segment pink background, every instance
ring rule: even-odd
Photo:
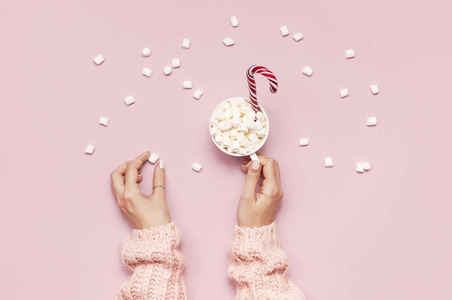
[[[232,96],[247,96],[245,70],[252,64],[264,64],[277,75],[281,90],[272,95],[264,78],[257,78],[259,99],[269,115],[272,129],[263,152],[279,160],[285,196],[277,219],[282,246],[290,260],[289,276],[311,299],[360,300],[395,299],[452,299],[451,188],[451,137],[450,133],[452,45],[450,3],[436,0],[424,2],[382,0],[373,2],[359,0],[271,1],[49,1],[2,1],[0,12],[2,105],[0,123],[2,134],[0,181],[2,185],[0,282],[2,299],[113,299],[121,284],[132,275],[120,262],[120,243],[133,229],[120,212],[110,191],[110,172],[122,162],[150,149],[166,160],[168,200],[173,220],[180,226],[183,238],[181,249],[187,258],[186,281],[190,299],[232,299],[236,291],[226,275],[227,248],[235,221],[236,206],[244,181],[239,159],[222,154],[211,141],[207,130],[209,115],[219,102]],[[166,78],[162,70],[174,58],[180,58],[182,66]],[[143,190],[150,193],[153,165],[145,164]],[[373,168],[364,174],[355,173],[355,162],[369,161]],[[323,167],[323,157],[332,156],[335,164],[331,170]],[[98,68],[91,59],[101,52],[106,61]],[[346,61],[343,50],[355,48],[356,58]],[[370,128],[366,125],[367,116],[377,116],[378,126]],[[300,74],[305,64],[315,69],[311,78]],[[137,102],[128,108],[122,99],[132,93]],[[112,123],[106,128],[97,123],[100,116],[108,116]],[[150,79],[140,75],[145,65],[155,71]],[[206,92],[199,102],[191,96],[198,87]],[[92,157],[83,152],[89,142],[97,147]],[[287,24],[291,35],[284,38],[278,33],[281,26]],[[368,88],[371,83],[379,84],[380,94],[373,96]],[[297,145],[300,137],[309,137],[310,146],[302,148]],[[194,90],[182,90],[182,81],[193,80]],[[240,26],[234,29],[228,20],[233,14],[239,18]],[[228,36],[237,42],[229,49],[221,43]],[[297,44],[290,37],[300,31],[306,37]],[[199,174],[190,169],[195,161],[205,166]],[[181,48],[182,38],[192,39],[189,51]],[[143,47],[150,47],[153,53],[147,59],[140,54]],[[349,88],[350,97],[339,99],[339,89]]]

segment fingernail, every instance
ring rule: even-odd
[[[246,165],[241,165],[241,167],[246,167]]]
[[[162,169],[164,169],[165,165],[164,167],[164,162],[161,158],[159,162],[159,167]]]
[[[142,174],[138,174],[138,177],[142,176]]]
[[[253,161],[252,165],[252,169],[254,170],[258,170],[260,165],[260,161],[256,160],[254,161]]]

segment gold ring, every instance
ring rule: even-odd
[[[163,187],[165,190],[165,186],[163,185],[157,185],[153,186],[153,189],[157,187]]]

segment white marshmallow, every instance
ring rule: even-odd
[[[313,72],[313,69],[307,66],[305,66],[302,71],[302,73],[308,76],[311,76]]]
[[[236,100],[238,101],[237,102],[239,106],[244,106],[246,102],[244,98],[240,98]]]
[[[264,128],[263,128],[257,132],[258,137],[265,137],[267,133],[267,130]]]
[[[371,166],[369,162],[364,162],[363,164],[362,162],[363,168],[366,172],[367,171],[371,168]]]
[[[289,31],[286,25],[285,25],[281,27],[280,30],[281,34],[283,37],[288,35],[289,33]]]
[[[224,119],[224,114],[223,110],[218,110],[218,108],[214,114],[214,119],[220,121]]]
[[[256,115],[254,111],[253,110],[248,112],[247,111],[246,115],[249,119],[249,120],[254,122]]]
[[[201,89],[197,89],[193,95],[194,98],[198,100],[200,99],[203,94],[203,91]]]
[[[227,131],[222,132],[222,137],[225,138],[230,138],[231,132],[230,130],[225,130]]]
[[[127,106],[131,105],[131,104],[135,103],[135,99],[134,98],[131,94],[130,96],[125,97],[124,100]]]
[[[176,68],[180,67],[180,59],[178,58],[174,58],[176,59],[172,59],[172,68]]]
[[[250,146],[245,149],[247,149],[247,153],[254,153],[255,151],[254,152],[254,147]]]
[[[241,124],[240,118],[236,117],[233,117],[232,122],[233,127],[239,128]]]
[[[222,144],[223,138],[221,135],[217,134],[215,137],[215,142],[219,144]]]
[[[240,119],[241,115],[241,112],[239,107],[232,107],[232,109],[231,110],[234,117],[239,117]]]
[[[225,131],[225,121],[220,121],[218,125],[218,129],[221,131]]]
[[[151,50],[148,48],[143,48],[142,53],[143,56],[147,57],[151,55]]]
[[[356,163],[356,172],[363,173],[364,171],[363,164],[361,163]]]
[[[155,164],[159,158],[159,157],[156,153],[152,153],[149,158],[148,160],[153,164]]]
[[[230,138],[224,138],[223,136],[223,141],[222,143],[223,147],[229,147],[231,146],[231,142]]]
[[[152,70],[146,67],[145,67],[142,72],[143,75],[149,78],[149,76],[150,78],[152,74]]]
[[[232,120],[229,120],[225,121],[225,130],[228,130],[232,128]]]
[[[165,75],[169,75],[172,71],[171,67],[167,66],[164,68],[164,73]]]
[[[377,123],[376,117],[368,117],[367,120],[367,126],[375,126]]]
[[[217,136],[218,132],[218,128],[216,127],[211,127],[210,129],[210,133],[212,137],[213,137]]]
[[[324,158],[324,163],[325,167],[332,167],[333,165],[333,161],[332,157],[328,157]]]
[[[348,90],[346,87],[345,89],[341,89],[340,92],[340,97],[343,98],[348,96]]]
[[[259,131],[263,129],[263,123],[259,120],[258,120],[255,122],[256,126],[256,130]]]
[[[254,121],[252,121],[248,123],[247,124],[248,129],[252,130],[256,128],[256,125]]]
[[[231,24],[233,27],[237,27],[239,24],[238,20],[236,16],[232,16],[230,19]]]
[[[101,125],[108,126],[109,124],[109,118],[105,117],[100,117],[99,122]]]
[[[238,133],[237,129],[232,129],[230,135],[232,139],[237,139],[238,135]]]
[[[225,38],[223,41],[223,43],[227,46],[231,46],[235,44],[235,42],[230,38]]]
[[[240,144],[244,142],[245,140],[246,139],[247,139],[245,135],[241,132],[240,131],[237,135],[237,140]]]
[[[249,134],[248,136],[249,140],[253,143],[256,143],[258,140],[258,136],[254,134]]]
[[[370,86],[370,87],[372,94],[377,94],[379,93],[379,89],[377,85],[374,84]]]
[[[228,119],[232,118],[232,116],[233,114],[231,109],[229,109],[231,108],[227,109],[224,111],[224,115],[226,119]]]
[[[354,58],[355,56],[355,51],[353,49],[349,49],[345,51],[345,56],[347,59]]]
[[[239,131],[243,133],[247,133],[248,132],[248,128],[247,128],[246,124],[242,123],[241,124],[239,128]]]
[[[219,124],[218,120],[212,119],[211,118],[210,123],[213,127],[218,127],[218,122]]]
[[[244,148],[240,148],[239,153],[241,155],[246,155],[247,154],[247,150]]]
[[[241,146],[245,148],[249,147],[251,144],[250,140],[246,138],[245,139],[244,141],[240,143]]]
[[[295,33],[297,34],[293,35],[293,40],[295,40],[297,42],[303,39],[303,34],[301,33]]]
[[[182,44],[182,48],[187,49],[189,49],[191,44],[191,41],[188,39],[184,39]]]
[[[183,84],[183,88],[186,89],[191,89],[192,87],[192,82],[190,81],[184,81]]]
[[[94,152],[95,148],[95,146],[91,145],[87,145],[85,151],[85,153],[90,154],[92,154]]]
[[[237,106],[238,104],[238,103],[237,99],[233,98],[229,100],[229,102],[231,106]]]
[[[224,110],[225,110],[231,107],[230,103],[226,102],[221,102],[219,106]]]
[[[260,111],[258,111],[255,116],[256,118],[262,121],[264,120],[260,119],[265,115]]]
[[[104,62],[104,58],[99,54],[92,60],[98,65],[99,65]]]
[[[299,143],[301,147],[302,146],[307,146],[309,143],[309,139],[307,138],[301,138]]]
[[[238,152],[240,149],[240,145],[238,141],[234,141],[232,144],[232,152]]]
[[[200,172],[202,168],[203,167],[199,164],[195,162],[192,166],[192,169],[196,171],[196,172]]]

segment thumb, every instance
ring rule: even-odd
[[[256,190],[259,180],[261,172],[261,165],[259,161],[258,160],[254,160],[249,163],[247,174],[246,181],[244,189],[242,193],[242,198],[247,200],[254,201],[255,201],[256,195]]]
[[[165,191],[164,184],[165,186],[165,163],[161,158],[158,163],[155,167],[154,171],[153,186],[153,190],[152,194],[154,194],[160,196],[164,199]]]

